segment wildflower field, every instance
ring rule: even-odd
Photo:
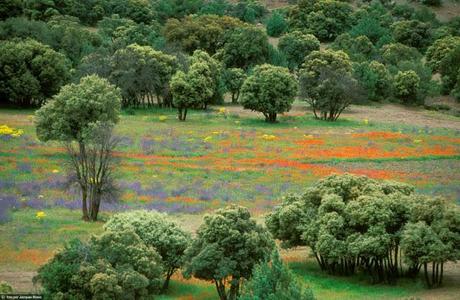
[[[451,201],[460,202],[460,130],[380,123],[365,119],[343,119],[333,123],[314,120],[309,115],[295,116],[282,116],[278,124],[267,124],[255,114],[250,117],[228,112],[225,108],[214,108],[204,112],[192,112],[186,122],[178,122],[174,110],[136,110],[134,114],[124,113],[116,129],[119,144],[116,152],[118,197],[102,203],[102,220],[112,212],[136,208],[146,208],[171,213],[192,232],[199,224],[202,214],[231,203],[247,206],[259,219],[279,203],[282,196],[290,192],[298,192],[321,177],[334,173],[349,173],[360,174],[379,179],[390,179],[413,184],[420,193],[443,196]],[[102,223],[88,223],[80,221],[80,196],[77,189],[67,184],[65,151],[59,143],[42,143],[37,140],[33,123],[33,111],[0,110],[0,237],[0,272],[34,270],[52,256],[54,250],[73,237],[84,238],[101,231]],[[205,283],[185,281],[176,277],[170,291],[176,295],[200,295],[200,299],[215,296],[213,287]],[[421,287],[408,283],[407,287],[355,286],[369,290],[359,292],[360,297],[377,294],[384,298],[410,296]],[[352,297],[353,283],[327,277],[305,275],[319,297],[325,284],[337,289],[337,293]],[[298,264],[305,264],[301,259],[293,258],[292,263],[298,276],[304,276]]]

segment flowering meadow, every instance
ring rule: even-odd
[[[186,123],[175,120],[175,110],[135,111],[134,115],[124,114],[115,131],[118,139],[116,181],[118,190],[113,199],[106,199],[102,204],[103,217],[115,211],[138,208],[154,209],[179,216],[186,215],[201,220],[201,214],[231,203],[247,206],[257,216],[261,216],[279,203],[285,193],[300,191],[319,178],[334,173],[350,173],[366,175],[378,179],[390,179],[414,184],[420,193],[441,195],[452,201],[460,202],[460,130],[379,124],[369,120],[340,120],[333,123],[316,121],[307,116],[281,116],[279,124],[267,124],[257,118],[225,113],[223,109],[216,108],[205,112],[193,112]],[[33,269],[51,257],[54,250],[73,237],[86,237],[101,230],[101,224],[80,222],[80,197],[78,189],[67,184],[66,155],[62,145],[55,143],[41,143],[36,139],[32,111],[1,110],[0,115],[0,221],[0,234],[6,242],[1,245],[0,269]]]

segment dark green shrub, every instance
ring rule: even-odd
[[[367,95],[368,99],[374,101],[378,101],[383,100],[387,98],[391,95],[392,87],[392,78],[390,73],[386,67],[382,64],[376,61],[371,61],[370,63],[366,62],[354,64],[353,68],[355,77],[359,82],[363,88],[367,91]]]
[[[268,35],[274,37],[278,37],[283,34],[287,30],[288,26],[288,24],[285,18],[284,19],[284,15],[279,12],[275,11],[268,20],[266,26]]]
[[[320,49],[320,43],[318,39],[313,35],[309,34],[305,34],[300,31],[293,31],[282,36],[279,41],[278,46],[279,50],[284,53],[288,62],[290,69],[298,69],[304,61],[305,57],[313,51]]]
[[[428,23],[424,23],[419,21],[413,20],[408,21],[401,21],[393,23],[391,27],[393,37],[395,41],[406,45],[415,48],[422,49],[429,45],[431,41],[431,25]]]

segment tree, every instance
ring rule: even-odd
[[[223,73],[224,78],[223,76],[224,83],[228,91],[230,91],[232,98],[232,103],[237,103],[239,98],[241,88],[243,84],[247,77],[246,73],[241,69],[237,68],[229,68],[231,69],[226,69]]]
[[[385,45],[381,48],[381,55],[386,65],[391,64],[395,65],[399,63],[397,62],[404,61],[417,60],[421,58],[421,56],[417,49],[404,45],[400,43],[393,43]]]
[[[254,68],[252,74],[245,81],[241,90],[241,103],[245,109],[250,109],[254,111],[262,112],[267,122],[276,122],[277,114],[289,111],[297,93],[297,83],[295,79],[289,72],[287,68],[280,67],[264,64]]]
[[[0,6],[0,20],[5,20],[13,17],[20,16],[22,13],[23,8],[22,7],[22,1],[20,0],[4,0]]]
[[[37,137],[44,142],[52,140],[63,142],[70,157],[70,163],[75,181],[81,189],[82,201],[82,212],[84,220],[96,221],[99,213],[100,204],[105,195],[109,195],[113,190],[113,171],[114,163],[112,154],[117,141],[112,137],[112,129],[119,119],[121,98],[120,91],[106,80],[94,75],[82,78],[78,84],[70,84],[63,87],[60,92],[36,112],[36,127]]]
[[[308,246],[312,252],[322,270],[335,274],[350,275],[360,270],[372,278],[374,282],[393,282],[396,278],[404,273],[400,261],[401,252],[400,233],[409,220],[412,202],[424,201],[415,195],[413,186],[395,182],[385,181],[381,182],[362,176],[345,174],[341,175],[332,175],[322,179],[312,186],[306,188],[304,192],[298,195],[287,195],[280,206],[275,209],[266,219],[267,227],[276,239],[281,239],[283,247]]]
[[[255,265],[268,259],[275,245],[268,231],[254,221],[246,208],[238,206],[230,206],[224,209],[217,210],[214,214],[205,216],[204,221],[197,231],[196,237],[186,252],[187,261],[183,272],[186,277],[193,277],[214,282],[218,293],[221,300],[234,300],[238,297],[242,281],[250,278]],[[229,290],[225,289],[229,286]]]
[[[247,281],[239,299],[242,300],[260,300],[264,299],[271,300],[289,300],[293,299],[304,300],[311,300],[315,299],[312,292],[309,288],[303,286],[294,276],[287,266],[282,261],[277,250],[274,250],[272,254],[270,263],[266,262],[256,265],[253,271],[251,279]]]
[[[72,240],[48,262],[39,269],[34,281],[40,283],[47,298],[80,299],[139,299],[160,291],[162,270],[160,257],[154,248],[148,246],[132,231],[105,232],[100,236],[94,236],[86,243],[79,240]]]
[[[439,65],[439,71],[442,77],[443,88],[443,92],[447,94],[454,88],[458,74],[460,73],[460,45],[459,45],[445,56],[441,61]]]
[[[69,66],[65,56],[53,50],[49,47],[33,40],[16,40],[14,41],[4,41],[0,42],[0,97],[4,103],[11,103],[22,107],[39,106],[44,102],[46,98],[50,97],[57,93],[62,85],[68,81],[70,76],[69,71]]]
[[[178,109],[178,118],[181,122],[186,120],[187,112],[189,108],[198,107],[203,107],[206,100],[213,96],[214,92],[214,89],[212,72],[209,65],[201,61],[197,61],[196,63],[192,64],[187,72],[179,71],[172,77],[170,84],[173,101],[174,106]]]
[[[322,41],[330,41],[340,34],[348,30],[352,24],[352,19],[353,9],[348,3],[332,0],[322,0],[318,1],[308,0],[300,0],[297,5],[293,7],[288,16],[290,28],[313,34]]]
[[[188,16],[181,20],[175,19],[169,19],[165,25],[164,30],[165,39],[170,43],[179,45],[181,49],[188,53],[192,53],[198,49],[204,50],[212,55],[218,50],[226,32],[242,26],[244,23],[237,19],[227,16],[205,15],[199,16]]]
[[[125,48],[117,50],[112,57],[112,69],[110,77],[112,82],[121,88],[124,106],[144,104],[146,99],[148,106],[153,105],[155,95],[158,106],[170,106],[170,103],[164,103],[164,96],[165,92],[168,88],[168,84],[177,67],[177,62],[175,57],[156,50],[149,46],[141,46],[134,44]]]
[[[239,27],[227,33],[224,39],[222,49],[216,54],[218,59],[219,59],[224,63],[226,67],[235,67],[247,70],[249,68],[267,61],[269,57],[269,48],[268,37],[264,31],[254,26],[246,26],[244,27]]]
[[[363,88],[367,91],[367,95],[370,100],[377,101],[383,100],[391,95],[392,88],[392,78],[390,73],[386,67],[381,63],[374,60],[370,62],[371,63],[366,62],[354,64],[353,66],[355,77],[360,83]]]
[[[337,50],[341,50],[348,54],[350,58],[354,61],[367,61],[376,55],[376,50],[373,44],[368,37],[363,35],[361,36],[353,37],[347,33],[343,33],[337,37],[332,45],[332,49]]]
[[[141,23],[150,24],[155,20],[153,11],[149,1],[139,0],[123,0],[119,1],[103,1],[103,8],[106,15],[111,15],[116,14],[123,18],[127,18],[132,20],[137,23]]]
[[[284,17],[280,12],[276,11],[275,11],[268,20],[266,25],[267,33],[270,36],[274,37],[278,37],[286,31],[288,27],[288,24]]]
[[[416,20],[411,20],[409,21],[399,21],[392,24],[391,28],[393,37],[395,41],[406,45],[415,48],[422,49],[429,45],[431,41],[431,28],[430,24],[421,22]]]
[[[453,90],[452,89],[452,94],[459,102],[460,100],[460,72],[458,72],[456,83]]]
[[[298,69],[304,61],[305,57],[309,55],[313,51],[320,50],[320,43],[318,39],[313,35],[309,34],[305,34],[300,31],[293,31],[282,36],[279,41],[278,47],[281,52],[285,54],[289,64],[289,69]]]
[[[353,98],[358,96],[360,93],[355,80],[351,77],[352,66],[348,55],[342,51],[324,50],[326,51],[314,51],[306,57],[305,61],[300,71],[300,95],[312,107],[315,118],[331,121],[337,120],[343,110],[349,106]]]
[[[398,98],[402,100],[407,104],[416,102],[417,94],[418,89],[420,84],[420,79],[415,71],[410,70],[408,71],[399,71],[396,75],[394,79],[395,94]]]
[[[452,52],[455,48],[460,46],[460,37],[447,36],[442,38],[438,39],[427,49],[426,56],[426,62],[429,67],[435,72],[439,71],[441,61]]]
[[[184,264],[184,253],[190,241],[190,234],[185,232],[175,223],[169,219],[167,215],[152,211],[139,210],[116,214],[111,217],[104,226],[104,230],[115,232],[126,230],[132,230],[141,238],[146,245],[155,249],[159,254],[161,258],[161,263],[163,267],[163,278],[162,293],[167,290],[171,276]]]
[[[419,201],[414,203],[411,209],[411,217],[410,222],[403,228],[401,240],[401,247],[405,254],[405,261],[417,270],[423,266],[425,282],[429,288],[438,287],[442,285],[443,275],[443,266],[448,261],[457,261],[460,257],[460,212],[457,206],[448,204],[440,198],[428,198],[423,201]],[[428,269],[431,269],[431,277],[430,275]],[[432,268],[427,268],[430,263]]]

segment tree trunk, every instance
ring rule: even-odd
[[[88,211],[87,202],[87,192],[86,187],[81,186],[82,192],[82,219],[85,221],[89,221]]]
[[[165,280],[161,289],[161,292],[164,293],[168,289],[171,276],[174,274],[175,270],[176,269],[171,268],[167,271]]]

